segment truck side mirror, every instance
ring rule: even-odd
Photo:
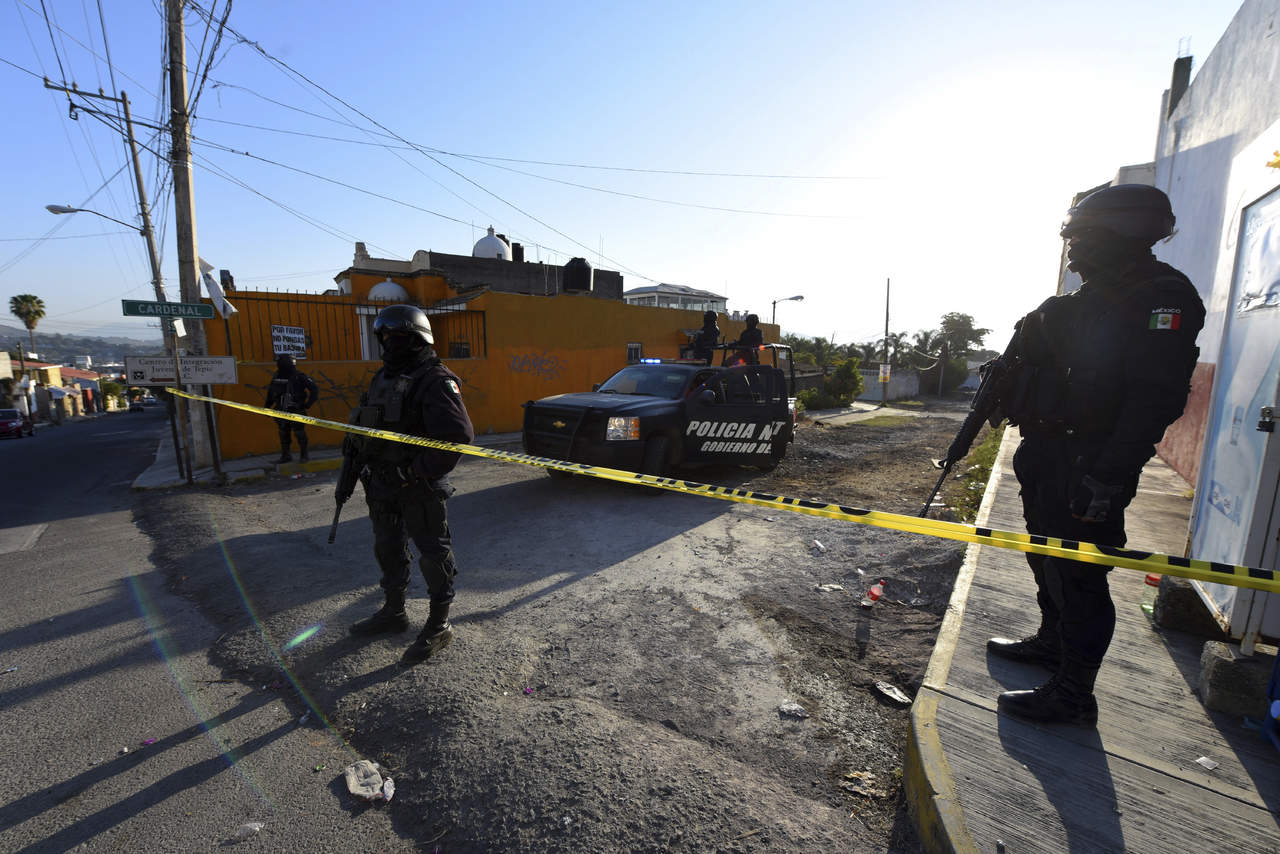
[[[592,391],[595,392],[599,390],[602,384],[600,383],[594,383],[592,387]]]
[[[698,395],[698,400],[704,404],[714,404],[716,399],[714,390],[705,387]]]

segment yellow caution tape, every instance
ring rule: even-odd
[[[529,465],[620,482],[637,484],[728,501],[778,509],[842,521],[1102,565],[1151,572],[1269,592],[1280,593],[1280,577],[1272,570],[1213,562],[1157,553],[994,529],[940,520],[878,511],[645,474],[442,441],[327,420],[193,394],[168,387],[170,394],[333,430],[502,461]]]

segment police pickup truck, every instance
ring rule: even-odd
[[[534,455],[666,477],[675,466],[699,463],[738,464],[772,470],[785,455],[795,429],[794,367],[790,346],[765,344],[746,352],[732,345],[718,345],[720,366],[709,365],[704,361],[647,359],[621,369],[592,392],[561,394],[525,403],[522,435],[525,452]],[[549,475],[560,476],[567,473],[548,469]]]

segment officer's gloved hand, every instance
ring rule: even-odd
[[[399,482],[401,488],[421,482],[421,479],[415,472],[412,465],[406,465],[404,466],[397,466],[393,471],[393,475]]]
[[[1122,486],[1102,483],[1089,475],[1085,475],[1072,494],[1070,508],[1073,517],[1085,522],[1099,522],[1106,521],[1111,511],[1113,497],[1122,491]]]

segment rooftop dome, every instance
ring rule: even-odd
[[[511,248],[505,241],[495,235],[494,227],[490,226],[486,236],[477,241],[473,249],[472,256],[479,258],[495,258],[508,261],[512,260]]]
[[[409,301],[409,294],[403,287],[388,278],[372,287],[367,295],[370,301],[380,302],[405,303]]]

